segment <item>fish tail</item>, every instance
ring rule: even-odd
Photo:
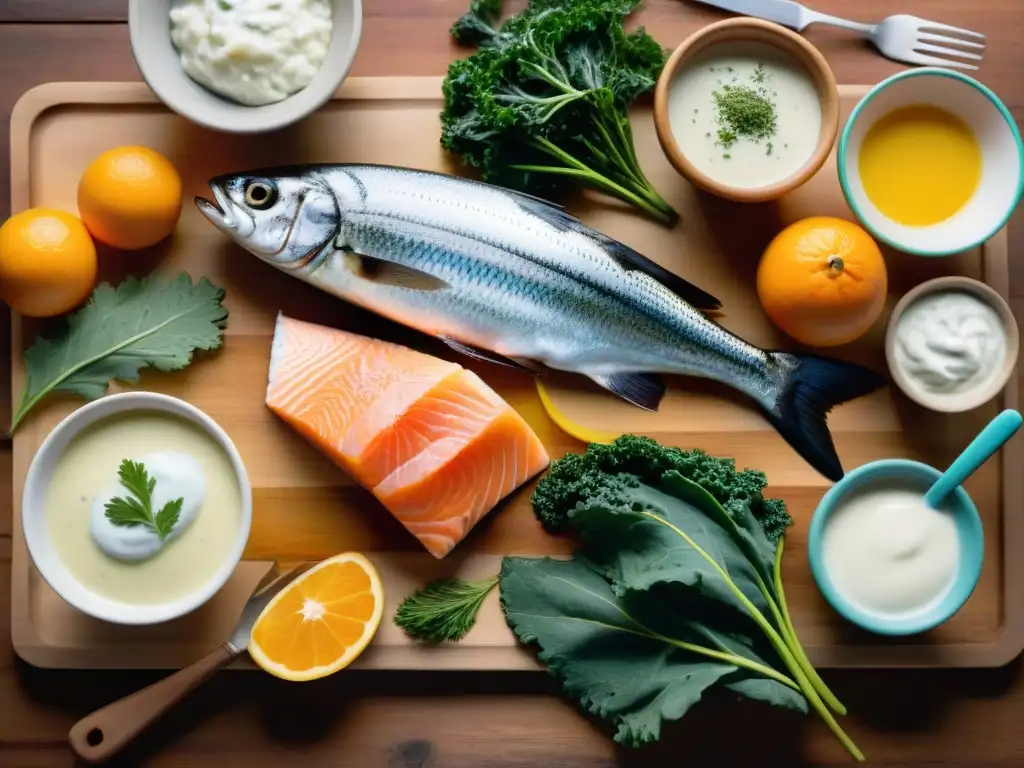
[[[885,385],[886,378],[875,371],[859,365],[835,359],[786,353],[774,353],[773,357],[788,371],[773,409],[766,409],[766,414],[775,428],[806,461],[829,480],[837,481],[843,477],[844,472],[826,422],[826,415],[834,406],[871,392]]]

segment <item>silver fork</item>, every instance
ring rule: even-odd
[[[867,37],[886,57],[914,64],[929,65],[968,70],[978,70],[977,65],[970,62],[980,62],[985,48],[985,36],[980,33],[931,21],[907,14],[892,15],[876,25],[861,23],[814,11],[791,0],[698,0],[703,3],[734,12],[773,21],[800,31],[812,24],[821,23],[853,30]]]

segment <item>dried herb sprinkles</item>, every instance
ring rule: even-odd
[[[768,91],[763,85],[768,77],[763,65],[759,63],[750,78],[756,86],[726,84],[712,92],[719,128],[717,133],[718,143],[724,149],[729,149],[740,137],[759,142],[775,135],[777,128],[777,108]],[[772,155],[773,147],[769,141],[766,154]]]

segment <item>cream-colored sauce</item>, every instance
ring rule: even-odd
[[[955,522],[949,513],[928,507],[920,490],[896,484],[880,484],[852,493],[833,512],[826,525],[823,535],[822,554],[825,568],[836,590],[852,603],[869,613],[889,615],[908,615],[918,613],[935,604],[951,587],[959,566],[959,542]]]
[[[1007,335],[997,312],[983,300],[965,291],[943,291],[926,295],[913,302],[900,317],[895,332],[895,355],[898,365],[916,389],[924,393],[936,395],[956,395],[984,385],[1001,372],[1006,357]]]
[[[821,124],[820,103],[812,77],[794,58],[770,45],[752,42],[715,45],[697,54],[675,74],[669,86],[668,109],[671,130],[681,150],[699,171],[720,182],[739,187],[754,188],[776,183],[790,176],[806,163],[817,145]],[[728,85],[762,89],[776,107],[777,123],[774,135],[757,141],[740,137],[730,147],[723,147],[719,139],[720,125],[713,94]]]
[[[109,417],[88,428],[73,439],[56,464],[47,495],[47,525],[56,552],[66,567],[85,587],[109,599],[134,604],[154,604],[174,601],[196,591],[209,581],[228,558],[236,542],[241,518],[241,499],[234,469],[227,454],[201,427],[178,417],[154,411]],[[204,471],[205,493],[193,521],[152,556],[135,562],[112,558],[98,546],[90,530],[94,500],[118,482],[118,467],[123,459],[142,457],[157,451],[172,451],[190,455]]]

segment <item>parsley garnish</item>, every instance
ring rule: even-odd
[[[155,514],[152,507],[152,497],[156,484],[156,479],[151,476],[141,462],[124,459],[120,465],[118,474],[121,483],[131,494],[125,497],[114,497],[105,504],[106,517],[115,525],[127,527],[145,525],[154,530],[163,541],[170,534],[180,515],[184,499],[178,498],[168,502]]]

